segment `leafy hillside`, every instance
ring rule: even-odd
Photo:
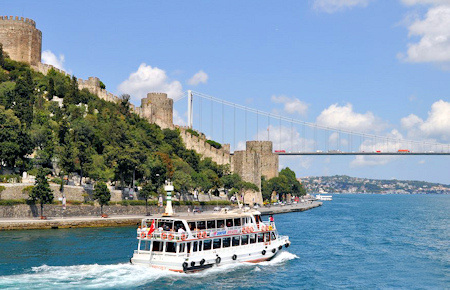
[[[85,89],[79,91],[76,77],[69,77],[52,70],[46,75],[35,72],[28,65],[14,61],[4,56],[0,46],[0,159],[2,166],[12,169],[19,173],[41,167],[60,170],[65,175],[76,173],[84,177],[88,177],[94,181],[111,181],[124,186],[130,185],[134,177],[138,184],[151,184],[154,192],[167,179],[172,179],[178,192],[186,192],[195,188],[201,191],[214,191],[223,186],[227,189],[240,190],[257,186],[242,181],[238,175],[230,174],[228,166],[220,166],[208,159],[202,160],[196,152],[186,149],[177,130],[161,129],[158,125],[152,124],[129,111],[129,96],[123,95],[119,104],[104,101]]]

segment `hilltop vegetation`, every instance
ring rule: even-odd
[[[123,187],[131,185],[134,179],[138,185],[148,185],[154,195],[167,178],[173,180],[177,192],[184,193],[196,189],[200,191],[218,193],[218,189],[222,187],[228,190],[258,189],[254,184],[243,182],[238,175],[230,173],[229,166],[218,165],[207,158],[202,160],[196,152],[186,149],[177,130],[162,129],[155,124],[151,124],[129,110],[129,96],[123,95],[119,103],[106,102],[84,89],[78,90],[77,79],[52,70],[46,75],[34,71],[26,64],[14,61],[6,57],[0,48],[0,160],[2,166],[13,170],[19,174],[37,167],[61,170],[61,177],[74,173],[89,178],[94,182],[103,181],[119,184]]]
[[[382,180],[362,178],[345,176],[346,175],[337,175],[335,176],[308,177],[300,178],[299,179],[306,188],[308,192],[317,193],[321,190],[331,193],[427,193],[450,194],[450,186],[442,184],[419,181],[405,181],[393,179],[391,180]]]

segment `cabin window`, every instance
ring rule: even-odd
[[[226,219],[226,227],[230,228],[233,227],[233,219]]]
[[[250,243],[252,244],[256,243],[256,234],[251,234],[249,235],[250,239]]]
[[[210,220],[208,221],[207,222],[207,228],[210,229],[215,229],[216,227],[215,220]]]
[[[248,235],[243,235],[241,240],[242,244],[243,245],[247,245],[248,243],[248,237],[249,239]]]
[[[179,246],[179,251],[177,252],[181,253],[184,253],[185,251],[185,243],[180,243]]]
[[[155,241],[154,240],[153,245],[152,251],[155,252],[162,252],[163,250],[163,244],[164,242],[159,241]]]
[[[230,247],[231,243],[231,238],[229,237],[225,238],[223,238],[223,245],[224,249],[226,247]]]
[[[148,252],[151,242],[152,241],[141,241],[139,250],[147,250]]]
[[[235,218],[234,221],[234,226],[241,226],[241,219],[239,218]]]
[[[223,228],[224,228],[225,222],[225,220],[217,220],[217,227],[218,229]]]
[[[206,229],[206,222],[204,221],[197,221],[197,229],[202,230]]]
[[[186,243],[187,253],[190,253],[191,251],[191,242],[187,242],[189,243]]]
[[[198,243],[199,242],[195,241],[193,243],[193,252],[197,252]]]
[[[203,246],[203,250],[211,250],[211,246],[212,246],[211,240],[206,240],[202,241],[204,242]]]
[[[221,248],[221,239],[219,238],[217,238],[213,240],[213,249],[216,249]]]
[[[276,240],[276,237],[274,232],[271,232],[271,240]]]
[[[264,236],[264,242],[269,242],[270,240],[270,233],[265,233]]]
[[[194,231],[195,227],[196,229],[195,222],[188,222],[189,229],[192,231]]]
[[[173,229],[173,221],[163,220],[159,220],[158,223],[158,229],[166,231],[169,231]]]
[[[259,233],[258,236],[258,240],[259,244],[260,242],[264,242],[264,234],[263,233]]]
[[[174,229],[177,233],[178,229],[182,228],[185,232],[186,231],[185,227],[182,221],[175,221],[174,224]]]
[[[198,248],[199,251],[203,250],[202,249],[203,241],[199,241]]]
[[[172,242],[166,242],[166,252],[172,253],[176,253],[176,243]]]
[[[239,246],[240,244],[240,236],[234,236],[232,239],[232,246]]]

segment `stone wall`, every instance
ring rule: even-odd
[[[217,149],[206,142],[207,139],[203,135],[197,136],[193,135],[185,130],[188,128],[182,127],[178,127],[180,130],[180,135],[184,142],[187,149],[190,149],[195,151],[203,156],[204,159],[208,157],[218,164],[222,165],[227,164],[231,164],[230,145],[228,144],[223,144],[221,149]]]
[[[8,199],[27,199],[30,197],[22,192],[25,187],[35,185],[32,183],[21,183],[17,184],[5,183],[1,183],[0,185],[5,186],[5,190],[0,194],[0,198],[5,200]],[[80,186],[75,186],[65,185],[64,188],[64,195],[66,196],[66,200],[81,201],[81,202],[85,201],[85,195],[92,196],[92,190],[90,190]],[[50,184],[50,188],[53,190],[54,200],[58,201],[58,198],[62,198],[62,195],[59,190],[60,186],[57,184]],[[114,190],[110,189],[111,193],[111,201],[122,201],[122,194],[120,190]]]
[[[61,205],[53,205],[46,204],[44,207],[44,216],[49,217],[96,217],[100,216],[101,212],[100,206],[96,205],[95,206],[87,205],[67,205],[65,210],[63,210]],[[25,218],[40,217],[40,204],[34,205],[18,204],[20,205],[8,206],[0,206],[0,218]],[[142,215],[142,216],[146,215],[146,210],[145,206],[126,206],[116,205],[106,206],[103,207],[103,213],[110,215]],[[156,206],[149,206],[148,209],[151,214],[163,213],[165,208],[159,208]],[[188,206],[173,206],[175,213],[188,212]],[[213,210],[214,206],[212,205],[208,205],[204,206],[198,206],[202,211]]]
[[[261,175],[266,177],[266,179],[270,179],[278,176],[279,160],[279,156],[273,153],[273,143],[270,141],[247,141],[246,146],[246,150],[249,151],[258,153],[260,155],[261,163]]]
[[[236,173],[241,176],[241,178],[245,181],[253,183],[258,186],[259,189],[261,189],[261,159],[259,154],[255,152],[246,150],[247,151],[235,151],[232,159],[231,168],[232,172]]]
[[[0,16],[0,41],[3,45],[3,50],[7,52],[12,60],[24,62],[36,67],[41,60],[41,54],[42,34],[40,30],[36,29],[36,23],[30,19],[21,17],[5,16]]]

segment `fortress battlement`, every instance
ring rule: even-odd
[[[36,22],[34,20],[27,18],[15,16],[0,16],[0,21],[9,21],[22,22],[31,25],[31,26],[36,27]]]

